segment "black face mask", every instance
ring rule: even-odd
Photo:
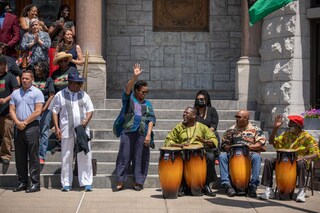
[[[195,104],[197,105],[195,106],[204,107],[206,105],[205,101],[202,99],[197,99]]]

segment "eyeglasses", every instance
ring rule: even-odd
[[[200,98],[196,100],[200,101],[205,101],[205,99],[203,98]]]
[[[148,93],[148,91],[138,91],[139,93],[143,95],[147,95]]]
[[[69,60],[68,58],[64,59],[61,59],[59,62],[67,63]]]
[[[234,117],[238,119],[241,119],[241,116],[239,116],[235,115]]]

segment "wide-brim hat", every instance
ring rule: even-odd
[[[79,82],[84,83],[85,79],[80,73],[69,73],[68,76],[68,82]]]
[[[69,62],[72,60],[72,55],[68,53],[64,52],[59,52],[55,57],[53,61],[53,64],[56,65],[58,64],[58,61],[62,60],[60,59],[68,58]]]
[[[297,124],[301,127],[303,127],[304,123],[304,118],[302,116],[298,115],[292,115],[288,116],[288,119]]]

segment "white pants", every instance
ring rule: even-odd
[[[62,138],[61,141],[61,150],[62,162],[61,177],[61,181],[62,187],[67,186],[72,186],[73,176],[73,170],[72,170],[75,140],[74,136],[71,138]],[[83,151],[77,154],[78,172],[78,176],[79,184],[81,187],[87,185],[92,185],[93,179],[92,162],[92,158],[91,145],[89,141],[88,144],[90,152],[89,152],[85,155]]]

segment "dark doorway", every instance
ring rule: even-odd
[[[48,25],[49,26],[52,22],[56,20],[56,18],[59,8],[59,6],[63,4],[67,4],[71,6],[71,11],[70,18],[75,21],[76,14],[75,16],[76,8],[76,0],[17,0],[13,1],[10,1],[10,7],[19,18],[21,14],[24,7],[29,4],[33,4],[37,6],[39,9],[41,18],[43,18],[47,26]]]
[[[311,21],[311,47],[315,47],[311,49],[311,77],[310,75],[311,83],[311,106],[316,108],[320,108],[320,19],[316,19]]]

